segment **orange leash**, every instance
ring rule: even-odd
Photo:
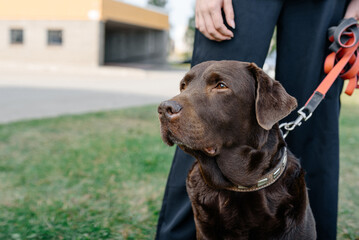
[[[351,96],[355,89],[359,87],[358,83],[359,65],[358,46],[359,48],[359,27],[358,22],[353,18],[348,19],[343,19],[338,26],[329,28],[329,39],[332,43],[329,48],[334,52],[329,54],[325,60],[324,67],[324,71],[327,75],[326,76],[303,107],[298,111],[299,117],[294,121],[281,124],[280,127],[285,129],[286,133],[283,134],[284,138],[297,126],[301,126],[302,122],[309,119],[314,111],[323,99],[330,88],[338,77],[342,78],[344,80],[350,80],[345,92],[347,94]]]

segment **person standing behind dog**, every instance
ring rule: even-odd
[[[196,32],[192,62],[192,66],[208,60],[235,60],[256,63],[259,67],[263,66],[274,30],[277,25],[277,45],[276,78],[285,88],[289,94],[297,98],[299,106],[303,106],[324,77],[323,66],[324,60],[328,53],[327,29],[338,24],[341,19],[353,17],[359,20],[359,0],[196,0]],[[289,148],[301,161],[302,166],[305,170],[310,202],[315,217],[318,238],[327,240],[336,239],[338,196],[339,162],[339,142],[338,125],[340,106],[339,98],[342,87],[342,81],[336,81],[311,118],[299,129],[290,133],[286,139]],[[164,240],[179,239],[196,239],[195,229],[191,204],[186,193],[185,180],[194,159],[177,147],[168,179],[157,229],[156,239]],[[287,117],[284,121],[294,120],[296,112]]]

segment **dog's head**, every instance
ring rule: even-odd
[[[177,144],[186,151],[192,153],[198,151],[203,152],[210,156],[218,155],[223,147],[228,147],[245,144],[250,144],[258,136],[259,132],[268,131],[280,120],[289,114],[297,105],[296,100],[288,94],[279,82],[272,79],[254,64],[235,61],[212,61],[202,63],[194,67],[185,75],[180,84],[180,94],[167,101],[162,102],[158,108],[159,117],[161,122],[161,132],[163,140],[169,145]]]

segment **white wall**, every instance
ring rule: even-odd
[[[27,21],[23,20],[19,21],[2,21],[0,23],[0,61],[35,63],[77,65],[89,65],[96,66],[102,63],[103,59],[103,49],[102,35],[104,35],[103,24],[97,21]],[[47,29],[54,29],[63,30],[63,42],[62,46],[47,46]],[[22,28],[24,31],[24,45],[10,45],[10,28]]]

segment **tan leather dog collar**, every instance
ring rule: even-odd
[[[252,192],[260,190],[267,187],[271,185],[278,180],[283,173],[286,168],[287,162],[287,149],[288,148],[284,147],[284,151],[280,161],[275,167],[275,168],[266,174],[258,181],[257,180],[257,184],[250,187],[247,187],[239,185],[231,187],[225,188],[227,190],[239,192]]]

